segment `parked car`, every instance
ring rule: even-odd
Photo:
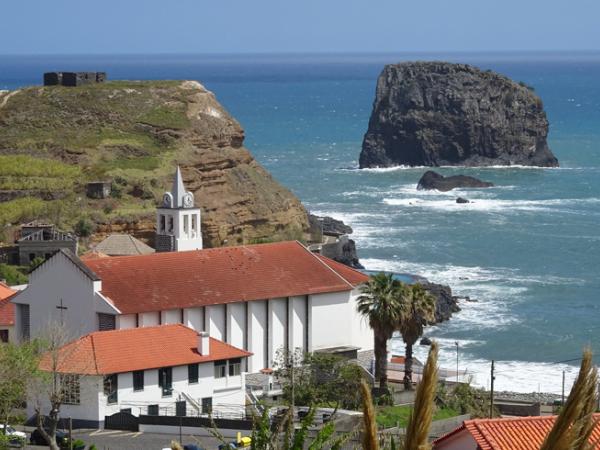
[[[38,429],[36,429],[31,433],[30,440],[31,445],[48,445],[48,444],[44,437]],[[68,443],[68,434],[65,432],[60,430],[56,430],[56,440],[58,445],[60,446],[65,443]],[[47,433],[50,430],[46,429]]]
[[[27,436],[25,432],[15,430],[12,426],[8,425],[4,431],[4,424],[0,424],[0,433],[5,434],[9,437],[9,445],[15,447],[23,447],[26,441]]]

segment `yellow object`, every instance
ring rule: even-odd
[[[252,442],[251,437],[246,436],[244,437],[238,437],[238,446],[243,447],[250,447]]]

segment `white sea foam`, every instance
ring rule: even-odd
[[[579,369],[575,366],[567,364],[518,361],[495,361],[495,391],[510,391],[526,393],[536,392],[553,393],[560,397],[562,389],[562,372],[565,371],[565,388],[567,395]],[[489,389],[490,385],[490,378],[491,360],[468,358],[469,349],[482,343],[478,341],[458,340],[459,346],[459,372],[466,371],[472,378],[474,385]],[[435,339],[440,343],[439,362],[440,367],[451,370],[456,370],[456,351],[455,340],[445,339]],[[420,361],[425,361],[427,357],[428,347],[415,346],[415,355]],[[392,339],[392,351],[403,353],[403,342],[399,339]]]
[[[599,203],[600,199],[596,198],[578,199],[557,199],[535,200],[514,200],[482,198],[470,198],[470,203],[458,204],[454,199],[442,200],[429,200],[416,197],[410,198],[385,198],[381,201],[387,205],[408,207],[446,211],[471,211],[494,212],[520,211],[543,212],[556,212],[558,208],[559,211],[567,213],[570,205],[576,204]],[[453,197],[457,196],[456,192]]]
[[[389,167],[384,167],[364,168],[360,169],[358,166],[336,169],[347,171],[351,170],[364,172],[381,173],[406,170],[425,170],[446,169],[469,170],[511,170],[515,169],[522,170],[586,170],[591,168],[589,167],[546,167],[522,165],[496,165],[472,167],[473,166],[444,166],[446,165],[436,167],[426,166],[415,166],[401,165]]]

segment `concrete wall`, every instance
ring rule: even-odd
[[[146,312],[138,314],[138,326],[142,327],[159,325],[160,321],[160,312]]]
[[[268,367],[265,339],[267,338],[267,329],[268,301],[253,301],[248,303],[248,311],[249,315],[248,326],[248,350],[254,354],[249,358],[248,372],[257,372],[262,369]]]
[[[269,300],[269,320],[268,335],[269,339],[268,354],[268,367],[272,367],[278,356],[278,353],[286,348],[287,341],[286,337],[287,331],[287,298],[279,298]]]
[[[204,307],[200,307],[196,308],[188,308],[184,309],[184,324],[189,327],[197,331],[204,331]]]
[[[136,314],[127,314],[125,315],[118,315],[116,319],[116,328],[118,329],[122,329],[135,328],[137,319]]]
[[[212,305],[205,308],[207,330],[204,330],[209,332],[210,336],[220,340],[224,340],[226,330],[225,323],[225,315],[226,305]]]

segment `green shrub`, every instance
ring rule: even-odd
[[[85,218],[81,218],[76,224],[74,228],[75,233],[79,236],[82,237],[88,237],[92,234],[94,230],[94,226],[92,222]]]
[[[6,264],[0,264],[0,279],[5,279],[8,285],[15,285],[24,284],[28,282],[28,277],[20,271],[18,267]]]

